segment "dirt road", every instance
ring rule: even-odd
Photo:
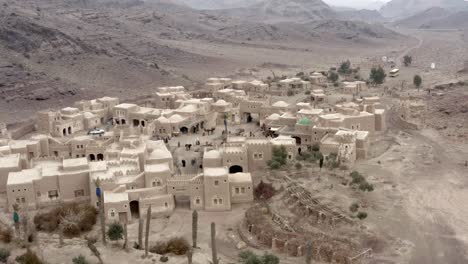
[[[384,195],[379,195],[375,202],[376,207],[380,208],[373,212],[376,216],[376,224],[384,232],[406,243],[406,248],[399,251],[402,255],[406,254],[405,261],[400,263],[425,264],[468,263],[467,253],[468,229],[468,210],[466,203],[468,196],[466,175],[468,170],[463,164],[463,160],[468,156],[468,144],[463,144],[452,146],[434,130],[428,129],[420,131],[402,131],[397,128],[389,132],[394,138],[397,143],[382,155],[359,165],[357,169],[375,177],[383,184],[379,188]]]

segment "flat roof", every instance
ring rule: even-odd
[[[137,106],[136,104],[124,103],[120,104],[119,104],[114,107],[118,108],[122,108],[127,109]]]
[[[252,182],[252,178],[250,173],[236,173],[232,174],[229,174],[228,177],[229,182],[243,183]]]
[[[78,168],[79,167],[86,166],[88,165],[88,161],[87,158],[83,157],[82,158],[66,159],[63,160],[63,168],[66,169]]]
[[[228,175],[228,171],[226,167],[218,167],[216,168],[205,168],[204,171],[204,176],[207,177],[216,177]]]
[[[10,154],[5,156],[0,156],[0,168],[20,168],[20,154],[18,153],[14,154]]]
[[[41,178],[41,173],[39,169],[25,169],[27,170],[22,170],[18,172],[10,172],[8,176],[7,185],[11,185],[22,184],[31,183],[34,181],[32,180],[37,180]]]
[[[168,163],[166,162],[167,163],[155,164],[149,164],[145,165],[145,171],[150,172],[161,172],[170,171],[170,169]]]
[[[118,193],[108,192],[104,192],[104,203],[115,203],[124,202],[128,202],[128,193]]]

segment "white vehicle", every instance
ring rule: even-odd
[[[389,74],[390,77],[396,77],[398,76],[400,71],[398,70],[400,69],[392,69]]]
[[[104,129],[96,128],[94,129],[89,131],[88,134],[91,135],[102,135],[106,132],[105,131]]]

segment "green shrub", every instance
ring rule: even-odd
[[[161,260],[159,261],[164,263],[168,261],[170,259],[166,256],[161,256],[159,260]]]
[[[279,264],[279,258],[276,256],[272,254],[266,254],[262,256],[257,255],[251,251],[247,250],[248,251],[243,251],[239,253],[239,257],[240,263],[245,264]]]
[[[369,79],[371,83],[377,85],[377,84],[381,84],[385,81],[386,75],[385,70],[380,66],[376,67],[373,67],[371,70],[370,74]]]
[[[89,264],[89,263],[83,255],[79,255],[79,256],[73,258],[72,260],[73,264]]]
[[[311,91],[307,90],[309,91],[305,91],[305,95],[310,95],[311,93]]]
[[[336,83],[338,81],[339,77],[339,75],[334,71],[330,71],[328,74],[328,80],[334,83]]]
[[[302,164],[298,162],[295,164],[296,169],[301,169],[302,168]]]
[[[268,166],[272,169],[279,169],[279,168],[287,163],[287,155],[288,155],[285,147],[284,146],[276,147],[276,145],[273,149],[272,154],[272,160],[271,160],[267,162]]]
[[[366,216],[368,216],[366,212],[359,212],[357,215],[357,217],[361,220],[362,220],[366,218],[368,217]]]
[[[357,212],[360,206],[356,203],[352,203],[349,209],[350,211],[354,213],[355,212]]]
[[[316,152],[320,151],[320,145],[316,143],[312,146],[312,151]]]
[[[351,185],[358,184],[358,185],[365,182],[365,178],[358,172],[356,171],[354,171],[350,173],[351,179],[352,177]]]
[[[362,191],[366,191],[370,192],[374,190],[374,189],[373,185],[368,183],[369,182],[364,182],[359,185],[359,189]]]
[[[185,255],[188,251],[190,249],[190,245],[186,239],[181,237],[176,237],[163,242],[159,242],[154,245],[150,247],[149,251],[157,254],[164,255],[170,253],[172,253],[176,255]]]
[[[7,249],[1,248],[0,251],[0,262],[2,263],[6,263],[10,255],[10,251]]]
[[[274,160],[271,160],[267,162],[267,164],[270,168],[271,169],[275,170],[280,168],[281,166],[281,165],[278,161]]]
[[[107,235],[111,241],[114,241],[122,239],[123,237],[124,230],[122,225],[119,223],[115,222],[110,225],[107,232]]]

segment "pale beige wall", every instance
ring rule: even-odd
[[[126,218],[123,219],[125,222],[125,219],[128,223],[131,222],[131,215],[129,203],[128,201],[125,201],[121,202],[117,202],[113,203],[105,202],[104,207],[104,209],[106,217],[106,222],[111,223],[115,222],[119,222],[121,221],[120,217],[120,213],[124,213]]]
[[[62,201],[66,202],[71,201],[78,199],[83,200],[81,199],[85,199],[90,196],[89,186],[88,182],[89,182],[89,172],[76,172],[78,173],[73,173],[66,175],[60,175],[58,178],[58,183]],[[74,191],[80,191],[81,189],[83,192],[83,196],[76,196]]]
[[[20,207],[20,209],[35,209],[37,208],[34,188],[32,183],[27,183],[23,184],[7,185],[7,195],[8,209],[10,212],[13,210],[12,206],[17,203]]]
[[[194,210],[203,210],[205,205],[204,194],[204,185],[201,181],[200,183],[192,183],[191,186],[190,205],[191,209]]]
[[[225,166],[229,168],[236,165],[240,166],[243,168],[243,172],[249,172],[248,162],[247,149],[243,149],[245,150],[244,152],[234,153],[224,153],[222,154],[223,158],[223,166]]]
[[[230,183],[230,187],[231,199],[232,204],[239,203],[252,202],[253,200],[253,187],[252,182],[245,182],[241,183]]]
[[[221,211],[230,210],[231,208],[230,194],[230,190],[227,173],[225,176],[213,177],[212,176],[208,177],[204,177],[204,190],[205,210],[210,211]],[[218,185],[214,185],[217,180]],[[220,199],[222,199],[222,203],[220,205]],[[215,200],[218,201],[215,205]]]
[[[163,195],[148,199],[140,200],[139,204],[140,208],[140,217],[146,217],[147,210],[150,204],[151,204],[152,212],[152,217],[156,217],[164,215],[170,215],[173,211],[175,208],[175,201],[173,196],[171,195]]]
[[[248,166],[251,172],[252,171],[256,171],[264,169],[267,167],[267,161],[271,160],[271,156],[272,148],[270,143],[265,143],[267,144],[249,144],[247,145],[248,153],[247,152],[248,158]]]
[[[48,194],[49,191],[58,191],[59,197],[60,199],[61,195],[61,194],[58,181],[58,176],[46,176],[48,177],[43,177],[39,180],[34,181],[34,185],[35,193],[36,196],[38,201],[49,201]]]

